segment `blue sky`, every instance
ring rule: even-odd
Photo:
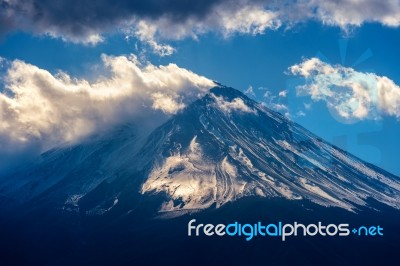
[[[239,1],[244,5],[228,11],[239,16],[238,21],[229,22],[231,27],[225,21],[213,20],[211,15],[222,2],[216,1],[215,6],[204,7],[209,13],[200,15],[195,24],[189,23],[192,13],[196,14],[196,9],[190,10],[185,6],[181,16],[187,17],[169,21],[168,14],[149,8],[149,14],[136,12],[138,7],[133,6],[131,12],[134,19],[114,18],[116,14],[105,14],[111,21],[93,21],[77,32],[62,25],[74,24],[68,16],[58,24],[56,16],[38,21],[31,17],[33,27],[13,21],[3,14],[0,20],[9,22],[9,29],[4,30],[0,45],[0,57],[10,64],[18,60],[47,71],[54,75],[61,70],[72,77],[90,81],[96,80],[103,75],[107,76],[101,54],[113,56],[135,54],[143,65],[149,62],[154,66],[173,64],[220,83],[245,91],[251,86],[253,92],[247,95],[285,114],[314,133],[356,155],[393,173],[400,175],[400,165],[397,158],[400,142],[400,101],[390,102],[391,106],[374,106],[374,102],[367,104],[367,114],[344,116],[328,105],[348,104],[350,100],[345,94],[337,94],[342,85],[321,83],[321,79],[325,82],[336,82],[324,73],[317,77],[312,76],[321,69],[315,66],[308,77],[289,71],[290,66],[306,67],[299,64],[315,57],[335,69],[351,69],[351,77],[344,77],[340,73],[341,84],[350,84],[348,89],[363,83],[369,77],[365,73],[373,74],[372,80],[384,81],[388,79],[393,82],[390,89],[394,96],[400,82],[400,50],[399,5],[397,1],[389,1],[393,6],[374,10],[357,13],[353,1],[343,1],[353,19],[343,20],[346,16],[340,8],[317,4],[317,10],[326,10],[327,18],[314,10],[312,5],[309,10],[299,12],[299,17],[274,17],[271,12],[280,8],[278,4],[273,7],[259,6],[251,1]],[[298,86],[325,85],[334,96],[328,96],[324,90],[312,95],[310,91],[299,95]],[[265,15],[272,23],[257,20],[243,23],[252,12],[259,17]],[[121,20],[125,23],[125,29],[102,26]],[[143,19],[147,23],[145,28],[137,27]],[[370,3],[379,4],[379,1],[363,1],[367,7]],[[3,79],[9,65],[3,64]],[[245,10],[244,17],[239,17],[241,9]],[[161,45],[164,50],[164,55],[158,49]],[[97,36],[91,43],[89,36]],[[162,7],[173,11],[175,7]],[[50,12],[43,6],[43,13]],[[106,7],[108,1],[101,1]],[[336,102],[335,98],[344,98]],[[155,33],[151,30],[154,25]]]

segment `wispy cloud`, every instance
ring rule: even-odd
[[[291,66],[289,70],[293,75],[297,75],[305,78],[305,84],[301,85],[297,87],[297,93],[301,95],[309,95],[313,101],[324,101],[330,109],[335,111],[341,117],[348,120],[353,119],[357,120],[372,119],[377,119],[385,115],[400,118],[400,87],[387,77],[378,75],[374,73],[366,73],[357,71],[352,68],[339,65],[332,65],[324,62],[317,58],[311,58],[302,62],[302,63]]]
[[[175,48],[167,44],[161,44],[157,42],[156,37],[157,29],[155,25],[151,24],[148,23],[144,21],[140,21],[135,28],[135,31],[130,35],[134,35],[139,38],[139,40],[149,45],[153,52],[163,57],[163,56],[167,56],[171,55],[175,52]],[[127,32],[127,33],[129,37],[129,33]]]
[[[245,94],[251,97],[255,97],[256,96],[252,86],[250,86],[244,91],[244,95]]]
[[[282,93],[278,93],[278,95],[274,95],[270,90],[261,87],[259,90],[265,90],[263,97],[264,98],[262,104],[269,108],[284,114],[287,118],[291,117],[289,108],[286,103],[282,101],[283,96],[282,98],[280,95]]]
[[[288,91],[289,90],[283,90],[281,91],[280,91],[278,95],[279,97],[283,97],[283,98],[287,97]]]

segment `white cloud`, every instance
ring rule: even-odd
[[[288,107],[285,103],[281,102],[281,99],[285,97],[281,97],[281,92],[278,93],[278,96],[271,94],[273,93],[265,88],[258,88],[266,90],[263,96],[264,98],[264,100],[263,105],[269,108],[282,113],[287,117],[290,117],[290,111]]]
[[[244,92],[244,94],[252,97],[255,97],[255,94],[252,86],[249,86]]]
[[[216,106],[221,110],[226,113],[229,113],[237,111],[247,113],[252,113],[256,114],[256,110],[253,109],[246,105],[244,101],[240,98],[235,98],[231,101],[227,101],[221,96],[217,96],[213,94],[211,94],[215,101]]]
[[[263,90],[265,91],[263,95],[263,97],[269,100],[275,100],[273,99],[277,98],[277,96],[272,94],[272,92],[267,88],[263,87],[259,87],[258,90],[262,91]]]
[[[312,105],[311,101],[310,103],[303,103],[305,110],[311,110],[312,106]]]
[[[296,112],[296,116],[298,117],[302,117],[306,116],[306,113],[304,111],[300,110]]]
[[[223,5],[219,5],[208,14],[201,18],[190,17],[185,20],[178,23],[171,21],[169,17],[161,17],[157,19],[133,19],[121,26],[123,32],[128,36],[134,36],[151,47],[153,52],[161,56],[167,56],[175,53],[175,48],[167,44],[160,44],[160,40],[180,40],[188,38],[198,39],[199,36],[210,32],[221,34],[224,38],[228,38],[236,34],[246,34],[253,35],[262,34],[268,29],[274,30],[280,27],[281,23],[277,18],[275,13],[269,10],[265,10],[259,6],[237,4],[228,7]]]
[[[256,35],[257,34],[262,34],[267,29],[271,29],[273,30],[278,28],[281,26],[281,22],[278,17],[277,13],[273,11],[264,9],[260,6],[246,5],[232,12],[226,9],[221,9],[216,11],[215,17],[218,18],[215,22],[215,24],[222,32],[226,36],[228,36],[236,33]]]
[[[152,36],[158,35],[161,39],[180,40],[189,37],[196,39],[199,35],[211,32],[216,32],[221,34],[226,38],[236,34],[248,34],[253,35],[262,34],[268,29],[274,30],[280,27],[281,23],[275,12],[262,8],[260,4],[255,5],[253,4],[249,5],[238,2],[239,3],[226,6],[223,4],[218,5],[202,18],[189,18],[179,23],[170,22],[169,18],[162,17],[156,20],[142,20],[138,22],[139,28],[143,25],[147,25],[152,28]]]
[[[315,101],[325,101],[328,107],[336,112],[341,117],[348,120],[378,119],[383,115],[395,116],[400,119],[400,87],[387,77],[383,76],[379,76],[373,73],[367,73],[359,72],[351,68],[338,65],[331,65],[316,58],[312,58],[292,66],[289,69],[292,74],[304,77],[306,81],[305,84],[297,87],[298,94],[303,94],[308,95]]]
[[[336,25],[345,28],[351,26],[360,26],[366,22],[376,22],[387,26],[396,27],[400,25],[400,2],[397,0],[389,0],[385,1],[375,0],[350,0],[328,1],[321,1],[313,0],[308,3],[309,8],[315,8],[315,17],[325,24],[330,25]]]
[[[157,29],[156,25],[152,24],[149,23],[143,20],[137,23],[136,29],[133,34],[141,41],[148,44],[152,49],[153,52],[161,56],[167,56],[172,55],[175,51],[175,50],[172,46],[165,44],[161,44],[156,41],[156,37]],[[130,31],[126,31],[127,33]]]
[[[88,135],[116,124],[139,119],[157,120],[163,113],[174,114],[190,102],[196,99],[214,85],[213,81],[173,64],[158,67],[150,64],[144,65],[140,64],[135,55],[114,57],[103,55],[102,59],[105,67],[108,71],[107,76],[99,76],[93,82],[83,79],[74,78],[63,72],[53,74],[36,66],[17,60],[13,61],[4,78],[5,90],[0,92],[0,151],[1,155],[32,149],[36,152],[41,152],[53,146],[66,142],[75,142]]]
[[[398,0],[381,1],[377,0],[349,0],[327,1],[312,0],[308,1],[298,0],[288,4],[284,2],[254,1],[243,0],[234,3],[229,1],[219,3],[206,14],[198,17],[190,17],[178,22],[171,21],[169,17],[160,17],[156,19],[146,19],[130,22],[128,27],[136,27],[136,31],[132,32],[140,39],[147,42],[152,46],[157,46],[156,39],[163,40],[181,40],[187,37],[197,39],[201,35],[212,32],[219,34],[226,38],[239,34],[254,35],[264,34],[268,30],[276,30],[283,26],[289,28],[299,23],[312,20],[317,21],[329,26],[337,26],[346,32],[353,27],[358,27],[365,23],[378,23],[395,28],[400,25],[400,4]],[[164,56],[174,52],[174,48],[167,45],[158,45],[166,51]],[[144,34],[148,38],[143,38]]]
[[[98,33],[88,34],[84,36],[80,37],[70,37],[60,36],[56,33],[53,33],[49,32],[48,34],[52,37],[56,38],[60,38],[64,40],[62,41],[69,41],[73,43],[86,45],[91,46],[95,46],[100,43],[104,42],[104,37]]]
[[[290,110],[288,109],[287,105],[280,103],[276,103],[271,106],[273,110],[274,109],[278,111],[282,111],[286,112]]]
[[[289,90],[282,90],[284,91],[280,91],[278,95],[279,97],[283,97],[283,98],[287,97],[288,91]]]
[[[152,106],[154,109],[158,109],[163,111],[165,113],[176,113],[177,110],[182,110],[185,106],[185,104],[176,99],[179,97],[176,95],[171,97],[160,92],[156,92],[151,95],[153,102]]]

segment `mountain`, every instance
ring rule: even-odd
[[[223,205],[241,198],[252,196],[267,198],[279,197],[289,200],[307,200],[326,207],[333,206],[356,212],[359,207],[367,205],[370,198],[394,208],[400,209],[400,181],[398,177],[363,161],[315,136],[304,128],[231,88],[218,86],[149,134],[139,133],[139,124],[121,126],[103,136],[94,138],[83,144],[51,150],[43,154],[38,161],[19,170],[10,177],[3,178],[0,187],[1,197],[14,200],[16,205],[29,203],[33,206],[48,205],[62,210],[83,212],[87,214],[103,214],[110,211],[124,198],[132,199],[133,193],[138,198],[158,195],[162,202],[159,207],[159,212],[177,215]],[[124,204],[127,213],[132,206]]]
[[[156,128],[146,127],[141,120],[117,127],[104,134],[97,134],[78,144],[61,147],[45,152],[35,161],[0,179],[0,265],[241,265],[313,265],[395,265],[399,259],[400,181],[398,177],[363,161],[319,138],[304,128],[231,88],[218,86]],[[277,238],[258,237],[248,242],[242,237],[187,237],[188,220],[196,219],[198,223],[227,224],[236,221],[250,224],[276,222],[291,222],[334,224],[347,223],[354,227],[378,225],[384,228],[384,236],[312,237],[294,237],[284,242]]]
[[[163,211],[207,208],[214,204],[218,207],[226,203],[245,196],[280,197],[291,200],[307,199],[323,206],[334,206],[353,211],[359,206],[365,206],[369,197],[395,208],[400,208],[400,179],[347,153],[317,137],[302,127],[279,114],[248,98],[238,91],[225,87],[213,88],[207,95],[190,106],[154,132],[140,153],[155,159],[150,172],[142,187],[142,193],[152,193],[165,192],[170,200],[161,207]]]

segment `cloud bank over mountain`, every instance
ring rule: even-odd
[[[19,60],[9,62],[10,67],[3,78],[4,85],[0,93],[0,156],[11,160],[13,156],[27,156],[38,153],[60,144],[67,143],[73,143],[98,131],[106,130],[114,125],[134,121],[140,121],[144,125],[149,121],[160,124],[170,115],[176,113],[192,101],[199,97],[215,84],[212,81],[174,64],[163,66],[155,66],[149,63],[145,65],[140,63],[135,55],[125,56],[115,56],[102,55],[102,61],[106,70],[106,74],[98,77],[93,81],[75,78],[63,72],[53,74],[46,70]],[[7,163],[7,159],[1,161],[0,169]]]

